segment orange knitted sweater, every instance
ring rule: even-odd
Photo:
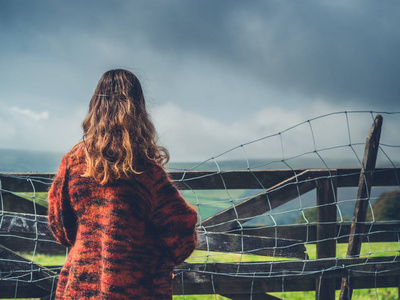
[[[82,177],[86,167],[85,155],[81,145],[63,157],[57,176],[48,193],[49,207],[49,223],[55,237],[63,245],[70,248],[69,254],[60,274],[56,292],[56,299],[172,299],[172,275],[173,267],[183,262],[194,250],[196,241],[195,225],[197,220],[197,214],[183,199],[162,168],[149,162],[143,174],[133,176],[131,180],[118,180],[112,184],[101,185],[92,178]]]

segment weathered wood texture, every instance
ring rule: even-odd
[[[263,293],[261,294],[254,294],[249,293],[251,294],[223,294],[222,296],[232,300],[250,300],[248,299],[255,300],[278,300],[282,299],[268,294]]]
[[[0,229],[0,234],[4,235],[7,234],[15,234],[22,237],[37,238],[45,238],[50,240],[54,240],[50,228],[48,224],[48,217],[44,215],[38,215],[22,213],[11,212],[3,211],[1,217],[2,217],[2,221]]]
[[[2,213],[2,225],[0,228],[0,243],[9,248],[15,251],[33,251],[36,242],[36,251],[40,253],[53,254],[61,254],[65,253],[65,248],[57,243],[53,237],[47,222],[47,216],[36,216],[36,221],[34,215],[9,212]],[[279,226],[275,228],[267,228],[247,230],[243,231],[244,253],[292,258],[305,258],[303,242],[317,241],[316,236],[316,225],[301,225],[299,226]],[[207,233],[206,237],[203,232],[199,232],[199,241],[197,249],[201,250],[218,251],[227,252],[231,251],[239,253],[242,251],[242,234],[229,234]],[[365,228],[365,242],[367,233],[368,233],[370,242],[377,242],[398,241],[398,235],[400,232],[400,223],[388,224],[374,225],[369,233],[369,228]],[[338,241],[346,242],[349,235],[350,225],[345,225],[338,227],[334,226],[338,229],[340,228],[340,233]],[[260,235],[261,239],[252,238],[252,235],[256,237]],[[275,231],[278,234],[275,241]],[[305,240],[308,235],[308,241]]]
[[[11,250],[7,248],[0,244],[0,268],[2,276],[6,280],[2,280],[2,285],[7,286],[9,282],[11,287],[16,285],[15,281],[17,280],[12,280],[13,277],[18,279],[18,281],[26,282],[26,281],[30,282],[32,286],[43,290],[48,293],[52,292],[56,285],[54,285],[57,274],[49,269],[33,262],[17,254]],[[2,293],[1,295],[3,298],[4,296]]]
[[[362,242],[362,238],[357,234],[364,230],[372,183],[373,179],[373,174],[375,169],[378,151],[379,149],[379,144],[383,119],[381,115],[377,115],[367,137],[365,147],[361,173],[359,179],[357,198],[355,205],[350,233],[347,255],[349,257],[354,257],[359,255],[360,253]],[[350,300],[352,295],[352,284],[345,276],[342,280],[341,290],[339,300]]]
[[[305,169],[296,169],[292,170],[254,170],[250,171],[244,170],[228,170],[219,172],[211,171],[173,171],[169,172],[170,177],[175,181],[179,189],[184,190],[213,190],[236,189],[255,189],[270,188],[291,177],[295,174],[299,174],[307,170]],[[2,189],[15,192],[33,192],[31,181],[35,184],[35,188],[36,192],[47,192],[55,173],[0,173],[0,179],[2,183]],[[399,186],[400,168],[376,168],[374,173],[378,174],[374,180],[374,186]],[[337,171],[337,187],[357,187],[361,170],[358,168],[342,168],[340,169],[330,169],[331,172]],[[311,178],[318,178],[327,176],[328,173],[326,169],[308,169]]]
[[[316,243],[317,241],[316,230],[317,226],[316,224],[306,225],[295,224],[293,225],[285,225],[273,227],[274,226],[264,227],[244,227],[243,233],[247,235],[264,236],[284,238],[289,239],[296,239],[310,243]],[[397,242],[400,231],[400,222],[391,222],[387,224],[383,223],[376,223],[371,226],[369,225],[361,232],[358,234],[363,238],[363,242]],[[335,224],[337,235],[337,243],[348,243],[350,232],[351,224],[345,223],[341,225]]]
[[[303,261],[270,262],[250,263],[244,263],[239,266],[234,263],[185,264],[175,272],[186,271],[174,279],[174,294],[211,294],[215,293],[220,294],[248,294],[252,291],[257,294],[269,292],[296,291],[310,291],[315,290],[315,280],[321,278],[335,281],[335,289],[340,289],[341,277],[351,275],[354,280],[354,288],[398,287],[398,276],[400,272],[400,262],[398,257],[378,257],[368,259],[364,258],[348,259],[331,259]]]
[[[333,259],[302,261],[244,263],[239,266],[235,263],[184,264],[175,269],[176,276],[173,281],[174,295],[210,294],[235,295],[251,294],[249,293],[259,294],[271,292],[310,291],[315,290],[315,280],[322,277],[335,281],[335,289],[340,289],[341,277],[350,274],[354,279],[354,288],[366,288],[397,287],[400,273],[400,264],[399,257],[378,257],[376,258],[368,258],[344,259]],[[0,282],[0,287],[7,287],[12,291],[16,282]],[[59,271],[61,266],[54,266],[54,272]]]
[[[39,215],[46,215],[47,213],[47,207],[43,206],[40,204],[26,199],[17,195],[10,193],[6,193],[2,193],[4,211],[12,211],[24,213],[35,214],[35,212]]]
[[[196,249],[201,250],[205,250],[221,252],[238,253],[257,255],[261,255],[277,257],[304,259],[308,258],[304,244],[300,240],[283,239],[271,237],[257,237],[238,234],[212,233],[199,233],[198,238],[198,244]]]
[[[38,299],[36,298],[44,299],[51,293],[40,288],[32,284],[33,283],[11,280],[6,280],[2,279],[4,280],[0,280],[0,299],[7,298],[12,299],[27,298],[31,299],[33,298]],[[50,299],[54,299],[54,296]]]
[[[31,251],[35,250],[39,253],[52,254],[63,254],[67,250],[55,240],[48,225],[48,220],[47,216],[10,212],[2,212],[1,217],[2,222],[0,229],[0,243],[10,249],[16,251]]]
[[[225,189],[262,189],[263,186],[267,189],[272,187],[291,177],[296,174],[300,174],[307,169],[294,169],[295,170],[238,170],[232,171],[228,170],[219,172],[211,171],[198,171],[176,172],[178,171],[169,172],[170,177],[175,180],[179,189],[185,190],[189,189],[198,190]],[[310,179],[316,179],[327,176],[331,173],[336,173],[338,187],[357,187],[361,170],[360,168],[341,168],[339,169],[308,169]],[[374,186],[399,186],[400,168],[395,168],[389,167],[387,168],[376,168],[374,173],[378,174],[374,180]]]
[[[181,280],[175,281],[173,286],[175,295],[184,295],[211,294],[220,294],[224,295],[229,294],[250,294],[252,287],[255,294],[276,292],[280,293],[284,292],[305,291],[315,291],[315,282],[316,278],[310,278],[306,275],[298,276],[295,278],[265,278],[261,279],[257,278],[252,282],[248,280],[243,280],[239,277],[232,277],[222,279],[223,276],[216,275],[212,277],[208,274],[199,274],[201,273],[191,274],[189,273],[184,275],[184,285]],[[398,274],[389,274],[375,277],[373,273],[367,276],[354,278],[354,289],[398,287]],[[340,289],[341,278],[331,278],[335,283],[336,290]],[[201,282],[197,282],[198,278]]]
[[[255,262],[244,262],[239,265],[235,262],[231,263],[185,263],[178,267],[176,271],[180,270],[185,271],[215,274],[219,274],[223,276],[236,276],[241,277],[245,280],[250,281],[254,278],[263,278],[284,277],[288,279],[298,277],[299,275],[317,278],[321,276],[321,273],[324,277],[331,278],[338,277],[337,273],[346,274],[350,271],[352,277],[361,277],[366,276],[363,272],[379,276],[384,276],[386,272],[400,273],[400,256],[382,257],[365,257],[351,258],[335,258],[298,261],[294,260]]]
[[[0,173],[1,189],[5,191],[16,192],[23,192],[30,193],[35,191],[38,192],[47,192],[53,179],[55,175],[54,173]]]
[[[337,190],[335,177],[330,179],[324,179],[317,181],[317,238],[316,236],[317,245],[316,249],[317,259],[336,257],[336,223],[335,225],[337,212],[336,199]]]
[[[306,249],[302,241],[289,239],[282,239],[271,237],[256,237],[238,234],[220,234],[199,232],[197,249],[220,252],[229,252],[258,255],[275,256],[280,257],[304,259],[307,258]],[[0,243],[14,250],[23,251],[33,251],[36,241],[37,243],[36,251],[49,253],[65,253],[65,248],[58,244],[55,240],[48,225],[48,221],[47,216],[37,216],[29,214],[25,214],[9,212],[4,212],[2,216],[2,225],[0,228]]]
[[[336,223],[337,208],[336,204],[337,190],[337,181],[335,177],[317,180],[317,236],[316,255],[317,259],[331,258],[336,256]],[[316,284],[316,300],[322,299],[327,300],[335,300],[335,282],[328,279],[317,279]],[[332,173],[333,177],[336,173]]]
[[[269,255],[281,257],[305,258],[303,242],[317,242],[316,225],[293,225],[289,226],[280,226],[267,228],[249,229],[237,234],[229,234],[227,235],[208,232],[206,237],[203,232],[199,232],[199,238],[198,249],[204,250],[228,252],[231,251],[240,253],[242,250],[242,233],[244,238],[244,250],[249,254]],[[65,253],[65,248],[57,243],[53,237],[48,224],[47,217],[37,215],[35,220],[35,215],[10,212],[4,212],[1,214],[2,224],[0,228],[0,243],[9,248],[15,251],[31,251],[34,249],[37,237],[36,251],[40,253],[55,254],[60,254]],[[400,234],[400,223],[392,223],[390,224],[376,224],[370,229],[369,227],[364,229],[364,242],[368,234],[370,242],[383,242],[398,241],[398,234]],[[348,237],[350,230],[350,224],[339,226],[334,223],[335,230],[340,230],[337,241],[344,243],[348,241]],[[259,236],[263,239],[250,238]],[[274,248],[276,244],[275,253]]]
[[[229,231],[237,228],[254,217],[260,215],[288,202],[298,197],[303,194],[308,192],[315,188],[315,181],[307,179],[309,178],[308,170],[303,172],[283,181],[267,190],[262,192],[255,196],[241,202],[224,211],[217,214],[203,221],[200,225],[204,227],[209,231],[220,232]]]

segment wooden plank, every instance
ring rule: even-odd
[[[2,221],[0,229],[0,234],[9,234],[32,238],[36,238],[36,234],[40,238],[44,238],[52,240],[55,240],[53,236],[50,228],[48,224],[48,217],[45,215],[36,215],[23,213],[11,212],[4,211],[0,216]]]
[[[374,257],[352,258],[342,258],[338,259],[334,258],[326,259],[302,261],[291,260],[279,261],[252,262],[242,263],[238,266],[238,263],[213,263],[183,264],[177,270],[190,270],[194,272],[203,272],[217,274],[221,274],[228,277],[232,275],[244,278],[249,278],[249,281],[254,276],[270,278],[273,277],[297,278],[301,275],[316,278],[320,277],[322,273],[328,278],[338,277],[338,274],[347,274],[349,269],[353,271],[351,277],[367,276],[363,273],[379,274],[376,276],[383,276],[385,272],[393,272],[393,274],[400,274],[400,257]]]
[[[314,243],[317,241],[316,232],[316,224],[303,225],[299,224],[290,224],[292,225],[287,225],[263,227],[245,227],[243,231],[244,234],[254,236],[267,236],[272,237],[276,236],[280,238],[293,239],[297,239],[306,242]],[[363,242],[368,242],[367,237],[368,236],[370,242],[398,242],[398,234],[400,234],[400,222],[389,223],[385,224],[374,224],[371,229],[369,225],[360,235],[362,238]],[[341,225],[336,225],[337,239],[337,243],[348,243],[350,232],[351,224],[345,223]]]
[[[177,186],[180,190],[187,190],[191,189],[195,190],[234,189],[262,189],[262,186],[269,188],[276,185],[295,174],[299,174],[305,171],[305,169],[284,170],[224,170],[220,172],[212,171],[173,171],[169,172],[170,177],[174,180]],[[31,181],[34,183],[36,192],[47,192],[55,175],[54,173],[0,173],[0,179],[2,183],[3,189],[15,192],[33,192]],[[399,186],[400,168],[385,167],[385,168],[375,168],[375,174],[380,174],[375,176],[374,181],[374,186]],[[338,187],[357,187],[361,170],[360,168],[341,168],[337,169],[337,183]],[[326,169],[309,169],[312,178],[326,177],[328,173]]]
[[[34,284],[21,281],[16,282],[16,280],[6,280],[2,279],[4,280],[0,280],[0,299],[9,298],[9,299],[22,298],[39,298],[46,297],[50,293],[42,289],[34,285]],[[54,300],[54,293],[52,298]]]
[[[9,212],[3,212],[0,216],[2,220],[2,225],[0,228],[0,243],[14,251],[32,251],[35,245],[36,231],[37,230],[38,243],[36,248],[39,253],[54,254],[60,254],[65,253],[65,248],[57,243],[54,238],[48,225],[47,216],[36,216],[36,222],[34,215]],[[278,245],[288,248],[277,249],[276,256],[291,257],[291,252],[296,253],[303,253],[303,245],[294,246],[294,244],[317,241],[316,232],[316,225],[287,225],[283,226],[260,228],[246,228],[243,232],[245,239],[256,236],[264,237],[262,246],[256,246],[254,241],[249,240],[245,244],[249,243],[253,245],[253,249],[268,247],[273,247],[275,233],[277,233]],[[386,224],[374,224],[369,234],[369,228],[364,229],[363,241],[367,242],[366,238],[367,234],[370,242],[397,242],[400,231],[400,222]],[[351,225],[347,224],[341,226],[337,241],[340,243],[347,243]],[[203,232],[199,232],[199,244],[198,249],[206,250],[205,245],[206,240]],[[225,245],[219,246],[218,241],[211,237],[209,242],[213,250],[209,251],[218,251],[218,247],[229,247]],[[241,241],[240,237],[242,233],[238,232],[236,240],[236,248],[234,252],[241,252]],[[285,240],[297,241],[292,244],[281,244]],[[208,232],[208,237],[215,233]],[[336,225],[337,231],[340,225]],[[263,249],[267,252],[271,249]],[[266,239],[269,239],[266,245]]]
[[[365,224],[364,223],[366,218],[373,177],[373,173],[375,169],[382,125],[382,115],[377,115],[370,129],[365,146],[362,168],[362,172],[361,172],[358,186],[357,199],[354,210],[347,254],[348,257],[354,257],[360,255],[362,240],[358,233],[363,232]],[[339,300],[351,300],[352,288],[351,283],[345,276],[342,280],[341,290]]]
[[[212,233],[198,233],[198,243],[196,249],[220,252],[230,252],[257,255],[262,255],[275,257],[279,257],[303,259],[308,259],[305,246],[301,241],[266,237],[258,237],[236,234]]]
[[[400,257],[370,257],[367,262],[367,258],[358,258],[330,259],[303,261],[286,261],[243,263],[239,265],[235,263],[221,263],[191,264],[185,263],[173,270],[176,275],[173,281],[174,295],[182,295],[219,294],[248,294],[252,292],[258,294],[272,292],[282,292],[282,286],[284,292],[297,291],[315,291],[315,279],[322,277],[336,281],[335,289],[340,289],[341,277],[349,271],[354,280],[354,289],[366,288],[397,287],[400,273]],[[59,271],[62,266],[53,266]],[[268,271],[272,270],[271,277]]]
[[[247,294],[253,291],[253,293],[282,292],[282,285],[285,291],[304,291],[315,290],[315,280],[322,277],[336,282],[335,288],[340,289],[341,277],[349,272],[354,280],[356,288],[371,288],[380,287],[398,287],[397,277],[400,273],[400,262],[398,257],[378,257],[376,258],[369,258],[367,263],[367,258],[310,260],[305,263],[300,261],[270,262],[243,263],[239,266],[235,263],[184,264],[174,272],[182,274],[174,279],[174,294],[211,294],[215,292],[219,294]]]
[[[273,186],[286,179],[293,176],[294,170],[256,170],[252,171],[244,170],[227,170],[222,172],[210,171],[173,171],[169,172],[169,176],[175,181],[178,188],[183,190],[192,189],[198,190],[221,189],[261,189],[260,182],[267,187]],[[3,189],[11,191],[26,192],[33,192],[30,180],[34,183],[36,192],[47,192],[55,175],[54,173],[0,173],[0,179],[2,183]],[[304,169],[296,170],[296,173],[302,173]]]
[[[252,294],[226,294],[220,295],[227,298],[228,298],[232,300],[250,300],[248,299],[255,300],[278,300],[282,299],[268,294],[263,293],[261,294],[254,293]]]
[[[0,232],[0,243],[14,251],[33,251],[36,242],[36,251],[40,253],[53,254],[60,254],[65,253],[66,248],[58,244],[52,233],[48,223],[48,217],[45,215],[38,215],[10,212],[3,212],[0,216],[1,223]]]
[[[190,295],[213,294],[232,294],[249,294],[253,289],[253,293],[258,294],[269,292],[282,292],[282,285],[285,292],[300,291],[315,291],[315,279],[321,275],[321,271],[315,274],[311,273],[307,273],[301,274],[304,262],[297,262],[297,266],[292,266],[291,270],[297,270],[297,276],[285,276],[284,270],[281,267],[281,276],[269,277],[265,271],[270,269],[269,265],[262,265],[257,271],[262,268],[264,277],[257,277],[249,276],[245,277],[204,272],[204,264],[187,264],[175,269],[176,276],[173,281],[173,285],[174,295]],[[372,273],[354,272],[354,289],[398,287],[399,266],[397,261],[394,266],[390,264],[392,259],[391,257],[385,261],[394,269],[391,271],[385,266],[379,268],[380,273],[374,273],[375,266],[382,264],[382,261],[370,264],[368,269]],[[338,265],[339,269],[330,271],[326,270],[322,273],[323,277],[328,276],[336,283],[336,290],[340,289],[341,279],[342,274],[347,272],[347,269],[340,270],[340,265],[344,260],[338,260]],[[346,262],[346,265],[362,264],[364,260],[359,259]],[[237,270],[237,264],[232,264],[231,271]],[[330,263],[325,266],[335,266],[335,263]],[[58,266],[58,273],[61,267],[62,266]]]
[[[15,192],[33,192],[34,190],[37,192],[47,192],[52,182],[55,175],[54,173],[36,173],[26,172],[24,173],[0,173],[1,189],[6,191]],[[34,189],[32,188],[34,184]]]
[[[335,239],[336,235],[337,208],[336,203],[337,188],[336,183],[336,178],[329,179],[324,179],[317,181],[317,230],[316,234],[317,246],[317,259],[336,257],[336,243]]]
[[[184,281],[182,284],[182,274],[175,278],[173,283],[174,295],[190,295],[213,294],[215,290],[218,294],[230,294],[245,295],[251,293],[252,278],[230,277],[193,272],[187,272],[183,274]],[[315,290],[315,278],[309,278],[307,274],[296,278],[285,278],[282,283],[282,278],[255,278],[253,282],[253,295],[268,292],[282,292],[282,284],[284,288],[285,296],[291,296],[286,293],[293,291],[311,291]],[[368,274],[354,278],[354,289],[397,287],[399,276],[391,274],[387,276],[382,273],[376,276]],[[46,296],[49,293],[30,283],[18,282],[17,298],[37,298]],[[14,298],[16,282],[10,281],[0,280],[0,296],[3,298]],[[336,284],[336,289],[340,289],[341,278],[332,278]],[[299,264],[299,272],[303,264]],[[214,289],[212,283],[214,281]]]
[[[29,252],[36,251],[36,253],[50,255],[66,255],[66,248],[61,245],[55,241],[44,240],[38,239],[38,240],[22,238],[18,236],[4,236],[6,237],[0,235],[0,243],[6,247],[14,251],[23,252]]]
[[[0,244],[14,251],[32,251],[35,249],[38,253],[51,254],[65,254],[65,247],[61,246],[55,239],[50,229],[47,216],[9,212],[3,212],[0,216],[1,223],[0,232]]]
[[[321,179],[316,182],[317,186],[317,236],[316,255],[317,259],[331,258],[336,256],[336,229],[337,209],[336,205],[337,185],[336,177],[328,179]],[[316,284],[316,300],[322,299],[327,300],[335,300],[335,282],[328,279],[317,279]],[[331,174],[335,176],[336,172]]]
[[[213,276],[214,282],[214,290],[211,281],[210,275],[196,274],[187,273],[185,277],[185,282],[175,281],[173,287],[174,295],[204,295],[216,293],[224,295],[235,294],[249,294],[251,290],[251,283],[247,281],[245,282],[238,280],[241,278],[233,278],[232,282],[220,280],[219,276]],[[262,279],[255,279],[253,285],[253,293],[282,293],[282,285],[285,293],[285,298],[291,299],[290,292],[307,291],[315,291],[315,278],[308,279],[306,276],[295,279],[284,279],[280,278]],[[363,277],[358,277],[354,278],[354,289],[367,289],[396,287],[396,276],[384,276],[375,278],[374,276],[367,276]],[[209,282],[197,283],[193,282],[193,278],[198,278],[203,277]],[[340,289],[340,284],[341,282],[339,278],[332,278],[336,286],[336,290]]]
[[[293,176],[294,173],[299,174],[307,170],[305,169],[283,170],[225,170],[220,172],[212,171],[189,171],[185,172],[177,171],[169,172],[170,177],[175,180],[179,189],[184,190],[190,189],[197,190],[225,189],[262,189],[263,186],[268,189]],[[357,187],[361,170],[360,168],[341,168],[337,169],[307,169],[310,173],[310,178],[316,179],[328,176],[332,172],[337,172],[337,187]],[[374,179],[374,186],[400,186],[400,168],[389,167],[375,168],[376,175]]]
[[[306,225],[292,224],[273,227],[244,227],[243,234],[247,236],[275,237],[275,232],[277,232],[277,237],[282,239],[295,240],[303,242],[317,242],[316,231],[316,225]],[[0,231],[0,236],[2,239],[6,235],[16,235],[31,238],[35,238],[36,234],[35,216],[31,214],[26,214],[10,212],[3,212],[0,216],[3,221]],[[389,223],[387,224],[374,224],[372,228],[365,228],[360,236],[364,237],[363,242],[367,242],[366,236],[368,234],[370,242],[397,242],[400,231],[400,222]],[[55,240],[48,225],[47,216],[40,216],[36,216],[38,235],[39,238],[56,241]],[[348,224],[336,225],[336,232],[340,227],[340,232],[338,232],[337,241],[340,243],[347,243],[351,225],[349,223]],[[200,237],[203,233],[199,232]],[[242,233],[238,232],[239,236]]]
[[[255,237],[238,234],[220,234],[199,232],[197,249],[202,250],[225,252],[234,252],[238,253],[243,252],[247,254],[262,255],[302,259],[306,258],[306,249],[303,243],[297,240],[281,239],[262,237]],[[28,214],[4,212],[2,218],[3,221],[0,230],[0,242],[6,246],[11,246],[11,249],[21,251],[32,251],[35,242],[38,242],[38,246],[43,245],[36,250],[43,252],[61,253],[65,252],[65,248],[57,244],[50,242],[55,240],[49,227],[47,216],[37,216]],[[39,241],[23,239],[26,238],[35,239],[38,237]]]
[[[298,196],[308,192],[315,188],[315,184],[314,180],[308,180],[310,173],[305,171],[292,177],[269,189],[260,193],[257,195],[239,203],[230,208],[203,221],[200,225],[206,228],[207,231],[222,232],[232,230],[236,228],[240,225],[250,220],[254,217],[262,214],[288,202],[298,197]]]
[[[13,211],[23,213],[34,214],[36,210],[36,214],[41,215],[47,215],[47,207],[43,206],[39,203],[35,202],[11,193],[5,193],[3,192],[2,194],[4,211]]]
[[[373,186],[383,186],[381,187],[390,186],[396,186],[396,187],[400,186],[400,168],[389,167],[385,168],[375,168],[374,172],[374,179]],[[358,185],[361,172],[361,169],[337,169],[337,177],[338,187],[357,187]]]
[[[182,275],[175,278],[173,282],[173,295],[189,295],[216,294],[224,295],[231,294],[251,294],[252,290],[254,295],[268,292],[281,292],[284,285],[284,291],[299,291],[303,290],[307,291],[315,289],[315,279],[310,280],[304,277],[299,277],[296,281],[292,280],[284,280],[282,283],[282,278],[247,278],[231,276],[225,276],[216,274],[198,273],[190,271],[182,274]]]
[[[398,236],[400,233],[400,222],[396,222],[392,223],[388,222],[387,224],[382,223],[380,224],[373,224],[372,228],[368,223],[368,226],[365,226],[362,232],[359,232],[359,236],[362,242],[398,242]],[[340,233],[337,241],[339,243],[348,243],[350,234],[351,227],[350,223],[345,225],[339,227],[338,225],[337,229],[338,231],[340,227]]]
[[[212,278],[210,274],[193,273],[185,273],[183,282],[177,278],[173,285],[174,295],[190,295],[213,294],[215,293],[224,295],[228,293],[235,294],[250,294],[252,286],[252,282],[248,280],[244,281],[239,277],[229,277],[230,280],[221,280],[221,276],[215,274]],[[253,293],[257,294],[262,293],[270,293],[275,292],[282,293],[282,288],[287,298],[291,300],[289,292],[308,291],[315,291],[315,278],[310,278],[307,276],[300,276],[297,278],[257,278],[253,281]],[[369,275],[371,276],[358,277],[354,278],[354,289],[368,289],[396,287],[397,281],[397,275],[379,276]],[[340,290],[341,278],[331,278],[335,283],[336,290]],[[196,281],[201,278],[203,280],[199,283]]]
[[[233,171],[229,170],[219,172],[213,171],[207,171],[169,172],[170,177],[174,180],[179,189],[185,190],[186,189],[202,190],[215,189],[263,189],[263,187],[268,188],[273,186],[293,176],[293,174],[298,174],[303,172],[306,170],[303,169],[294,171],[292,170],[256,170],[252,171],[248,170],[237,170]]]
[[[55,287],[54,283],[54,279],[58,274],[47,268],[33,262],[21,256],[9,249],[0,244],[0,269],[3,277],[7,277],[7,281],[12,281],[12,274],[14,274],[18,280],[25,281],[31,281],[33,285],[38,287],[50,293]]]

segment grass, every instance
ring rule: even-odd
[[[47,192],[37,192],[35,193],[29,192],[25,193],[17,193],[17,195],[30,201],[34,201],[33,200],[38,204],[45,207],[48,207],[47,196]]]

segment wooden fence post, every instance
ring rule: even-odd
[[[330,258],[336,257],[336,232],[337,210],[336,202],[337,188],[337,184],[336,171],[331,171],[331,178],[322,179],[317,181],[317,238],[316,253],[317,259]],[[335,281],[331,279],[326,279],[323,278],[316,280],[316,300],[335,300]]]
[[[358,187],[357,198],[355,205],[350,232],[347,257],[358,257],[360,253],[363,237],[362,232],[363,234],[370,195],[373,176],[375,168],[378,150],[383,119],[381,115],[377,115],[367,137]],[[352,290],[353,290],[351,282],[346,276],[342,280],[339,300],[350,300],[352,296]]]

